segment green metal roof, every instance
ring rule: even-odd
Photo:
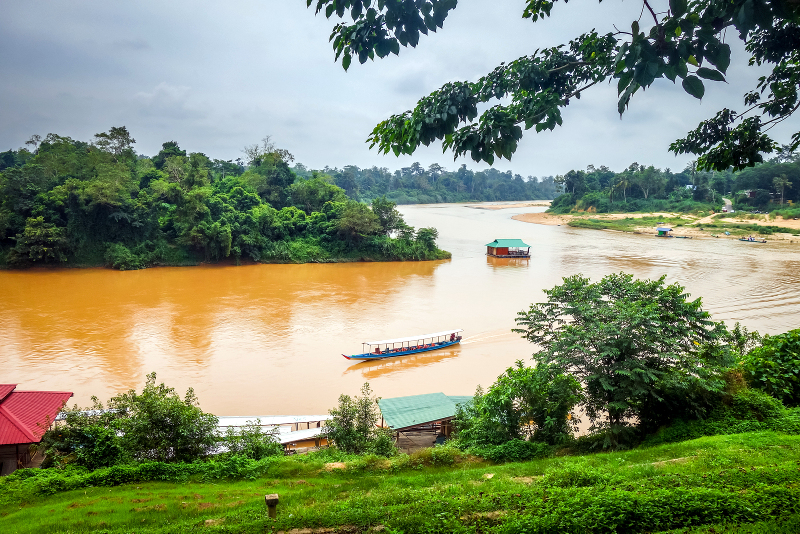
[[[380,399],[379,406],[385,422],[390,427],[396,430],[453,417],[456,411],[456,405],[470,400],[472,397],[459,396],[449,397],[441,393],[426,394],[384,399]]]
[[[488,247],[498,248],[499,247],[528,247],[531,245],[525,244],[521,239],[495,239],[494,241],[486,245]]]

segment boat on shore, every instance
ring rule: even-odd
[[[436,350],[460,343],[462,329],[455,329],[434,333],[387,340],[366,342],[362,343],[364,353],[359,354],[342,356],[349,360],[376,360]]]
[[[741,237],[743,238],[739,238],[739,241],[754,243],[767,243],[767,240],[765,239],[745,238]]]

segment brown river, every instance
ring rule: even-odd
[[[181,392],[193,386],[204,410],[220,415],[320,414],[335,405],[339,393],[355,394],[366,380],[378,396],[389,397],[435,392],[457,395],[472,395],[477,385],[487,386],[509,365],[529,358],[533,347],[511,332],[516,313],[543,299],[542,290],[558,284],[563,276],[581,273],[594,279],[622,270],[647,279],[666,275],[668,283],[679,282],[719,320],[738,322],[764,333],[779,333],[800,326],[800,244],[753,244],[721,239],[657,239],[652,236],[536,225],[512,220],[510,216],[545,208],[474,209],[461,205],[424,205],[400,207],[409,225],[438,227],[440,247],[453,253],[452,261],[429,262],[222,266],[152,269],[124,272],[102,269],[0,271],[0,383],[19,383],[19,388],[75,391],[74,400],[84,406],[93,394],[104,400],[117,392],[140,387],[149,371]],[[463,327],[465,340],[456,348],[378,362],[353,363],[340,355],[361,352],[361,342],[441,331]],[[484,245],[496,238],[521,238],[533,247],[530,261],[486,258]]]

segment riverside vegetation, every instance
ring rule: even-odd
[[[212,160],[200,153],[188,154],[173,141],[165,143],[155,158],[137,156],[132,147],[135,141],[125,127],[114,127],[88,143],[50,133],[44,140],[35,135],[29,142],[30,149],[0,153],[0,265],[22,266],[39,264],[106,265],[120,269],[136,269],[154,265],[182,265],[221,260],[269,262],[321,262],[367,260],[427,260],[448,258],[450,254],[436,247],[437,230],[433,228],[414,229],[405,223],[392,202],[380,197],[372,198],[371,206],[351,199],[324,174],[314,173],[308,177],[297,177],[289,166],[294,157],[265,139],[262,143],[246,147],[247,163]]]
[[[769,161],[738,171],[728,170],[706,172],[698,170],[696,163],[692,163],[679,173],[634,163],[618,174],[603,166],[596,168],[592,165],[585,171],[573,170],[555,179],[564,193],[553,202],[549,211],[555,213],[590,212],[605,213],[656,212],[660,211],[690,213],[718,211],[723,207],[722,196],[729,196],[736,211],[770,211],[785,218],[798,217],[800,209],[790,207],[787,202],[800,201],[800,154],[786,149]]]
[[[532,367],[520,362],[460,409],[454,422],[456,436],[446,444],[409,454],[399,454],[384,431],[376,428],[377,400],[367,384],[357,398],[342,394],[326,432],[333,446],[305,455],[283,457],[271,436],[253,426],[239,433],[214,434],[215,417],[201,411],[191,389],[183,399],[150,375],[142,393],[127,392],[89,413],[76,407],[68,411],[67,424],[46,433],[42,446],[48,450],[48,468],[21,470],[0,480],[0,524],[6,532],[60,531],[179,532],[201,528],[208,531],[257,532],[320,527],[342,532],[367,532],[377,527],[389,532],[796,532],[800,526],[800,382],[800,329],[764,338],[737,325],[732,329],[712,321],[698,300],[689,300],[682,287],[617,273],[594,283],[578,275],[546,292],[546,301],[519,313],[517,331],[539,347]],[[277,521],[267,518],[262,500],[265,493],[281,494]],[[576,418],[588,417],[592,426],[586,436],[574,437]]]

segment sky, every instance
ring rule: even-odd
[[[462,0],[438,32],[422,38],[417,48],[402,48],[400,55],[351,66],[347,73],[335,60],[328,38],[334,23],[306,7],[305,0],[229,0],[225,2],[190,0],[119,2],[79,0],[3,0],[0,35],[0,151],[19,148],[34,134],[54,133],[86,141],[113,126],[126,126],[136,140],[138,153],[154,156],[165,141],[176,140],[183,149],[226,160],[243,157],[242,148],[270,134],[275,145],[288,150],[307,167],[379,166],[395,170],[417,161],[426,166],[436,163],[453,170],[463,163],[475,170],[489,167],[466,158],[455,160],[437,144],[421,148],[411,156],[383,155],[364,142],[376,124],[390,116],[413,108],[418,99],[451,81],[474,81],[499,65],[547,46],[555,46],[594,28],[603,33],[628,26],[641,15],[641,2],[615,0],[557,3],[550,18],[534,23],[521,18],[524,0]],[[668,145],[725,106],[741,110],[743,93],[753,87],[759,71],[747,67],[747,56],[737,39],[729,37],[735,54],[726,83],[709,82],[701,103],[667,80],[658,80],[647,92],[637,94],[621,120],[616,110],[616,84],[597,85],[564,110],[564,125],[551,132],[527,132],[512,160],[497,160],[493,167],[527,176],[547,176],[603,164],[618,172],[634,162],[680,171],[692,158],[668,153]],[[780,143],[789,141],[791,120],[772,132]]]

